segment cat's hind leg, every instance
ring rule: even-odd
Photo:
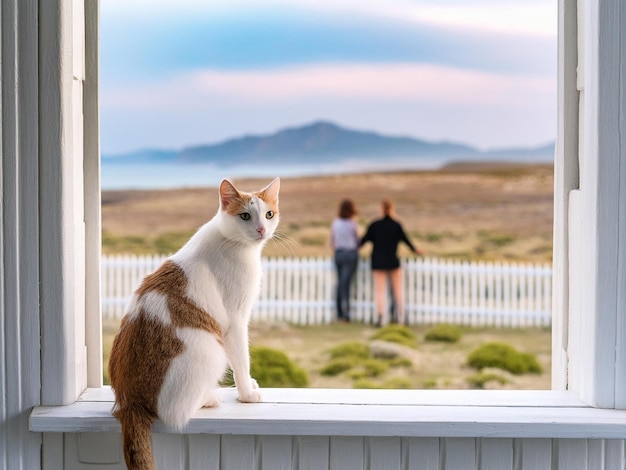
[[[184,350],[171,360],[160,391],[157,402],[157,409],[159,417],[166,424],[180,430],[184,427],[195,412],[204,406],[218,406],[220,402],[216,392],[218,382],[222,377],[227,364],[226,357],[223,347],[213,334],[194,328],[177,328],[176,335],[184,342]]]
[[[206,391],[204,396],[203,401],[202,407],[210,408],[217,407],[221,404],[221,399],[214,388]]]

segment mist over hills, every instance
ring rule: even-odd
[[[411,167],[420,167],[420,162],[429,167],[437,167],[456,160],[473,161],[534,162],[551,162],[553,158],[554,143],[534,148],[513,147],[482,151],[471,146],[448,141],[434,142],[408,137],[387,136],[374,132],[348,129],[327,121],[319,121],[302,126],[286,128],[268,135],[247,135],[212,144],[186,147],[180,150],[144,149],[123,154],[102,156],[102,164],[149,164],[153,163],[192,164],[200,163],[227,166],[258,163],[299,165],[371,162],[380,165],[387,161],[397,166],[403,162]]]

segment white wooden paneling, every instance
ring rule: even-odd
[[[73,82],[72,0],[52,0],[39,3],[39,17],[49,20],[40,22],[39,35],[39,52],[40,94],[40,147],[46,151],[40,160],[42,177],[39,184],[41,226],[45,228],[45,236],[41,237],[40,257],[41,293],[41,328],[43,349],[41,373],[42,381],[42,402],[56,404],[73,402],[86,386],[85,341],[84,316],[75,313],[84,311],[84,235],[82,198],[83,194],[82,178],[76,182],[78,171],[82,169],[82,146],[77,152],[74,146],[74,132],[83,132],[73,117],[83,106],[74,107]]]
[[[555,454],[553,461],[557,462],[557,468],[561,469],[576,470],[593,470],[588,467],[588,441],[583,439],[561,439],[556,442]]]
[[[108,435],[104,433],[99,441],[100,434],[86,433],[82,434],[69,434],[61,435],[64,441],[64,446],[60,446],[63,451],[62,464],[53,464],[48,467],[48,463],[44,458],[44,468],[54,469],[75,470],[126,470],[126,467],[120,457],[121,454],[120,435],[116,433]],[[53,447],[46,441],[45,449]]]
[[[477,468],[482,469],[495,469],[499,468],[504,469],[513,468],[513,439],[482,439],[479,441],[478,460],[478,464]]]
[[[525,439],[519,441],[519,446],[515,445],[517,450],[519,447],[519,453],[514,457],[522,464],[517,467],[521,470],[534,470],[542,468],[553,468],[551,464],[552,460],[552,450],[553,444],[551,439]],[[551,466],[547,466],[549,462]]]
[[[330,459],[329,468],[335,470],[340,470],[348,468],[365,468],[365,441],[363,437],[346,437],[340,436],[331,439],[330,446]]]
[[[67,444],[67,440],[72,438],[77,439],[77,434],[50,433],[46,433],[42,436],[41,467],[42,470],[57,470],[65,467],[66,469],[80,468],[78,457],[78,451]],[[74,463],[68,466],[64,461],[65,457]],[[21,462],[14,462],[18,469]],[[38,469],[38,465],[33,465],[31,468]]]
[[[402,440],[398,437],[375,437],[366,440],[367,444],[366,446],[369,464],[365,467],[373,470],[401,470],[401,460],[402,454],[401,450]]]
[[[39,404],[40,370],[39,291],[39,209],[38,192],[39,166],[38,135],[39,131],[38,108],[38,2],[30,1],[4,0],[0,9],[0,68],[1,72],[0,95],[1,120],[0,125],[0,377],[0,470],[38,468],[41,457],[41,435],[29,433],[27,427],[27,416],[31,407]]]
[[[158,462],[157,466],[157,470],[183,469],[187,468],[187,457],[188,455],[186,443],[186,436],[179,434],[173,434],[153,433],[152,438],[152,444],[153,454],[156,462]],[[243,466],[239,468],[247,468]]]
[[[476,439],[472,438],[446,438],[441,448],[441,460],[443,468],[447,470],[468,470],[476,468],[477,461],[476,448]]]
[[[291,436],[262,436],[258,438],[257,447],[257,451],[260,456],[260,470],[290,470],[292,467],[293,451],[292,443],[293,439]],[[342,469],[347,467],[338,467]]]
[[[619,440],[604,440],[602,441],[604,448],[604,457],[601,465],[591,466],[590,462],[590,468],[609,468],[618,470],[622,470],[626,469],[626,454],[625,441]]]
[[[616,348],[617,352],[615,368],[616,374],[615,399],[615,406],[626,410],[626,276],[626,214],[626,154],[626,31],[626,5],[622,2],[617,2],[616,8],[619,19],[618,30],[620,35],[618,40],[620,45],[619,51],[621,60],[618,64],[618,82],[615,86],[619,93],[618,110],[617,134],[620,138],[617,147],[620,155],[619,168],[619,190],[617,195],[618,219],[618,254],[616,272],[616,286],[617,296],[616,301],[617,323],[616,333],[617,343]]]
[[[622,90],[620,73],[623,66],[625,49],[623,32],[626,27],[626,10],[622,2],[584,1],[582,9],[581,54],[582,75],[579,80],[583,91],[581,110],[580,183],[583,221],[581,258],[583,294],[581,327],[585,337],[577,344],[570,342],[569,347],[579,349],[580,364],[573,364],[581,372],[580,389],[581,396],[590,403],[602,407],[626,406],[626,375],[622,369],[626,361],[626,349],[623,345],[624,337],[624,303],[620,304],[618,288],[624,266],[620,257],[626,243],[626,238],[619,231],[624,222],[626,213],[620,205],[622,173],[626,163],[626,154],[621,147],[620,133],[623,127],[626,93]]]
[[[188,450],[189,470],[220,470],[220,457],[221,439],[219,435],[188,435]]]
[[[297,464],[296,467],[297,470],[327,470],[329,467],[330,441],[330,437],[324,436],[303,436],[296,439],[297,444],[296,455],[295,455]]]
[[[554,172],[553,270],[553,302],[552,381],[554,389],[567,389],[568,360],[567,355],[569,275],[568,255],[569,231],[567,212],[570,191],[579,187],[579,165],[578,161],[579,133],[579,91],[577,85],[577,70],[582,70],[582,64],[578,64],[578,35],[577,26],[579,18],[577,14],[578,0],[560,0],[558,12],[559,33],[558,42],[557,132]]]
[[[255,437],[250,435],[223,435],[221,441],[220,454],[221,468],[238,468],[243,469],[252,468],[257,468]],[[164,467],[164,470],[175,467]]]
[[[439,470],[440,448],[440,438],[407,438],[404,444],[404,452],[406,464],[405,467],[410,470]]]
[[[102,385],[102,326],[100,284],[101,220],[100,164],[99,125],[99,62],[98,58],[99,30],[99,0],[84,0],[85,45],[84,58],[85,66],[83,86],[83,144],[84,192],[85,256],[85,316],[87,351],[87,387],[98,387]]]
[[[157,436],[155,453],[158,469],[229,470],[293,470],[308,469],[331,470],[358,469],[447,470],[547,470],[624,470],[624,440],[551,439],[449,438],[428,438],[374,437],[359,439],[331,436],[271,436],[203,435],[191,436],[187,439],[179,435],[171,435],[164,440]],[[64,448],[65,462],[62,467],[68,470],[121,470],[126,467],[120,463],[94,463],[95,456],[106,461],[106,452],[117,452],[108,446],[104,449],[95,449],[91,443],[87,447],[94,455],[80,458],[79,439],[86,435],[66,434]],[[43,468],[61,468],[59,465]]]

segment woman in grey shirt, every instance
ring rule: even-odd
[[[336,299],[337,317],[340,322],[350,322],[350,292],[352,280],[358,264],[358,246],[359,240],[357,223],[354,219],[356,212],[355,206],[352,200],[345,199],[340,203],[338,215],[333,221],[331,227],[331,243],[334,253],[334,258],[337,274],[337,284]]]

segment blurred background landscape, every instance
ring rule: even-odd
[[[101,4],[101,149],[103,254],[168,254],[178,249],[217,209],[217,184],[226,177],[245,190],[257,190],[275,176],[281,176],[280,233],[264,250],[267,257],[330,256],[329,226],[343,197],[355,199],[361,232],[379,213],[380,200],[389,197],[396,202],[398,216],[412,240],[431,257],[453,260],[534,263],[552,263],[552,160],[556,130],[556,2],[549,0],[391,0],[384,2],[364,0],[235,0],[227,2],[144,0],[109,0]],[[275,364],[282,372],[261,386],[428,388],[550,388],[550,328],[463,328],[432,335],[433,325],[415,325],[379,338],[373,326],[363,324],[312,326],[255,323],[251,328],[251,345],[288,353],[288,364],[263,350],[253,349],[253,364]],[[472,361],[470,355],[487,345],[486,356],[510,357],[508,364]],[[105,362],[117,322],[105,322],[103,329]],[[293,379],[285,369],[302,368],[308,380]],[[515,348],[514,354],[494,342]]]

